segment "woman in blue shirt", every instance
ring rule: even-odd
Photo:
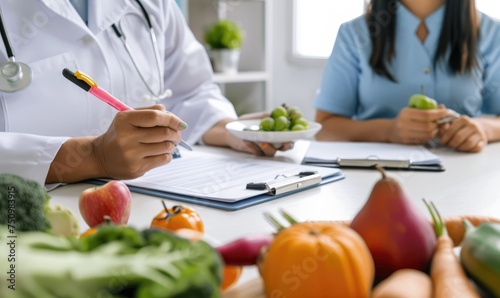
[[[500,119],[493,117],[480,117],[484,114],[500,115],[500,23],[477,11],[473,0],[423,0],[419,1],[403,0],[371,0],[367,13],[341,26],[331,55],[326,64],[323,79],[315,101],[316,119],[324,127],[317,136],[317,140],[330,140],[388,142],[408,144],[423,144],[438,136],[442,144],[461,151],[478,152],[489,142],[500,140]],[[409,98],[416,93],[420,93],[422,85],[425,89],[425,95],[434,99],[441,105],[437,110],[420,110],[407,107]],[[462,115],[449,123],[439,125],[436,121],[450,115],[450,108]]]

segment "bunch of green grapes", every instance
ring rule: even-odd
[[[285,104],[282,104],[271,111],[271,116],[261,119],[260,126],[260,130],[265,131],[299,131],[308,129],[308,124],[307,120],[302,117],[303,115],[301,111],[296,107],[290,107]]]

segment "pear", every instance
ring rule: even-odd
[[[383,176],[374,186],[368,199],[349,225],[364,239],[374,259],[376,280],[382,280],[399,269],[408,268],[426,271],[430,263],[436,244],[436,236],[431,224],[406,195],[397,180],[387,176],[385,172],[381,167],[377,167]]]

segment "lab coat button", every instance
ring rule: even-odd
[[[93,39],[90,35],[86,35],[81,39],[83,44],[88,45],[92,44],[93,43]]]
[[[429,67],[425,67],[424,69],[423,67],[423,73],[426,74],[430,73],[430,68]]]

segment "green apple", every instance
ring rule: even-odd
[[[422,94],[415,94],[411,96],[407,107],[427,110],[428,109],[436,109],[438,106],[437,102],[433,99],[426,96]]]

